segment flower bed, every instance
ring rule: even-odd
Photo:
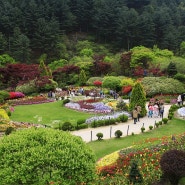
[[[36,104],[45,103],[52,102],[55,100],[51,99],[46,98],[48,97],[42,96],[38,96],[34,97],[27,97],[19,99],[13,100],[8,100],[8,103],[14,105],[14,106],[19,105],[27,105]]]
[[[106,183],[111,181],[112,183],[117,182],[118,177],[122,176],[121,177],[121,181],[119,179],[119,182],[123,182],[126,184],[130,184],[128,179],[132,161],[136,161],[138,165],[139,170],[143,178],[144,184],[150,184],[155,181],[159,180],[162,173],[160,168],[160,164],[159,164],[161,156],[167,151],[171,149],[176,149],[185,150],[185,132],[184,134],[176,136],[176,140],[172,141],[170,137],[164,137],[157,140],[162,141],[161,144],[155,145],[156,146],[146,147],[142,148],[142,144],[135,146],[132,147],[134,148],[127,148],[120,151],[119,152],[119,156],[117,161],[116,162],[111,159],[109,159],[109,156],[106,156],[105,160],[101,159],[97,164],[97,173],[100,177],[101,181],[101,184],[106,184]],[[114,153],[110,155],[110,158],[112,158],[112,155],[118,156]],[[151,139],[150,141],[146,141],[151,143],[152,141]],[[156,140],[156,138],[154,138],[154,143]],[[101,164],[103,163],[104,165]]]

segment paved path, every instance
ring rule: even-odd
[[[96,134],[100,132],[103,133],[103,139],[108,139],[116,137],[114,135],[114,134],[116,130],[121,130],[123,134],[122,137],[128,136],[127,135],[127,131],[130,136],[132,133],[137,134],[141,133],[141,128],[144,124],[145,130],[145,131],[149,130],[149,126],[151,125],[154,126],[155,122],[157,122],[161,120],[161,118],[149,118],[146,116],[142,118],[140,118],[140,122],[137,122],[137,124],[133,124],[133,121],[134,120],[130,119],[125,123],[119,123],[118,125],[114,125],[106,126],[95,128],[82,129],[82,130],[70,132],[74,135],[79,136],[86,142],[97,140],[97,138]],[[169,109],[171,105],[165,105],[164,114],[164,118],[168,116]],[[129,126],[129,131],[128,129]]]

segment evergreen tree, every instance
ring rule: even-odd
[[[79,84],[81,85],[85,85],[87,81],[87,79],[86,74],[84,70],[81,70],[80,74],[79,75]]]
[[[135,107],[137,105],[141,106],[141,115],[142,117],[146,115],[147,112],[146,107],[146,94],[141,83],[137,82],[133,88],[130,100],[129,109],[131,112]]]
[[[41,55],[41,56],[39,60],[40,60],[39,68],[40,70],[40,75],[42,76],[46,76],[51,77],[52,75],[51,71],[46,67],[48,66],[46,66],[44,61],[46,60],[47,56],[48,55],[45,54]]]
[[[177,74],[177,70],[176,65],[174,62],[170,62],[167,68],[167,74],[171,77],[172,77]]]
[[[130,183],[134,185],[134,184],[138,183],[142,183],[143,181],[142,175],[141,175],[139,170],[138,167],[137,163],[134,161],[133,162],[131,166],[131,169],[129,175],[129,177]]]

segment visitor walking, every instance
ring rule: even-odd
[[[148,118],[151,117],[152,119],[153,113],[153,104],[151,103],[149,103],[148,108]]]
[[[161,102],[160,107],[159,113],[161,118],[163,119],[164,109],[164,104],[162,103]]]
[[[137,107],[135,107],[132,113],[134,121],[134,124],[136,124],[138,118],[138,114]]]
[[[177,98],[177,102],[179,106],[181,105],[182,101],[181,95],[180,94]]]
[[[137,113],[138,111],[138,116],[137,120],[139,123],[141,115],[141,110],[142,110],[140,105],[136,105]]]

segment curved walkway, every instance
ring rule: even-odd
[[[140,122],[138,122],[135,124],[133,124],[133,121],[134,120],[130,119],[125,123],[120,123],[116,125],[112,125],[95,128],[81,129],[83,130],[75,131],[71,132],[71,134],[78,136],[79,136],[86,142],[97,140],[97,138],[96,134],[100,132],[103,133],[103,139],[109,139],[115,137],[114,134],[116,130],[121,130],[123,134],[122,137],[124,137],[128,135],[131,135],[132,133],[137,134],[141,133],[141,127],[143,126],[145,127],[145,131],[148,131],[150,125],[154,126],[156,124],[154,123],[163,119],[159,118],[148,118],[148,116],[144,116],[146,117],[140,118]],[[169,109],[171,105],[164,105],[164,118],[167,118],[168,116]]]

